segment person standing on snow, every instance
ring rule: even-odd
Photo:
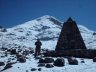
[[[35,49],[35,57],[39,55],[40,55],[41,46],[42,44],[40,40],[41,39],[37,39],[37,41],[35,43],[36,48]]]

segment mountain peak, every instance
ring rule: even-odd
[[[45,15],[40,18],[48,18],[53,17],[49,15]]]
[[[52,18],[53,19],[57,19],[54,17],[49,15],[45,15],[36,19],[38,20],[41,19],[39,20],[44,19],[48,19]]]
[[[73,21],[71,17],[69,17],[67,21],[69,21],[67,22]]]

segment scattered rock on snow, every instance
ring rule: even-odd
[[[93,62],[96,62],[96,56],[94,59],[93,57]]]
[[[39,68],[38,71],[41,71],[41,68]]]
[[[47,65],[44,67],[49,68],[55,67],[51,64],[45,64]]]
[[[26,61],[25,57],[22,57],[17,60],[21,63],[25,63]]]
[[[41,58],[41,60],[40,58],[38,63],[45,63],[44,59]]]
[[[48,58],[43,59],[39,59],[39,63],[50,63],[54,62],[54,59],[52,58],[46,57]]]
[[[82,59],[81,63],[85,63],[84,59],[83,61]]]
[[[70,65],[78,65],[78,63],[77,59],[72,57],[68,57],[68,61]]]
[[[4,66],[6,64],[4,62],[0,62],[0,66]]]
[[[12,49],[11,52],[12,56],[14,54],[17,54],[16,49]]]
[[[32,68],[31,71],[36,71],[37,69],[36,68]]]
[[[44,67],[45,65],[45,63],[42,63],[38,64],[38,67]]]
[[[54,62],[54,66],[56,66],[60,67],[64,66],[65,62],[63,58],[57,58]]]
[[[49,57],[45,58],[44,62],[45,60],[45,63],[50,63],[54,62],[54,59],[52,58],[47,58]]]
[[[7,63],[3,70],[0,71],[3,71],[12,67],[12,64],[15,64],[15,62],[11,63]]]
[[[16,56],[17,58],[17,62],[18,60],[21,64],[22,63],[26,62],[26,58],[22,55],[17,54]]]

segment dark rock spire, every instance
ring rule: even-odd
[[[82,37],[79,30],[77,25],[75,21],[74,22],[70,16],[69,19],[65,22],[64,23],[60,34],[56,47],[55,51],[56,49],[56,52],[61,52],[62,51],[63,53],[63,50],[70,50],[74,49],[72,50],[77,49],[86,49],[86,47]]]
[[[67,21],[68,22],[69,22],[73,21],[71,17],[69,17]]]

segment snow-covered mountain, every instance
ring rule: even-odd
[[[11,52],[7,50],[8,51],[1,49],[0,50],[0,72],[32,72],[34,69],[34,72],[40,72],[38,71],[45,72],[76,72],[92,72],[90,71],[96,72],[96,66],[95,62],[92,61],[92,59],[89,59],[77,58],[78,62],[78,65],[71,65],[69,64],[67,59],[62,57],[64,60],[65,64],[66,65],[62,67],[58,67],[54,66],[53,68],[46,68],[45,66],[43,67],[38,67],[38,65],[39,59],[35,59],[33,54],[28,53],[26,56],[22,53],[28,49],[29,51],[31,48],[35,48],[35,46],[34,44],[37,38],[40,38],[42,42],[42,48],[54,50],[60,33],[63,24],[64,23],[59,20],[51,16],[45,15],[45,16],[29,21],[19,25],[15,26],[11,28],[9,28],[5,31],[2,31],[3,27],[0,28],[1,29],[0,34],[0,49],[3,45],[4,48],[28,48],[26,49],[21,49],[23,51],[19,52],[19,54],[23,56],[22,57],[20,57],[24,59],[24,63],[18,61],[18,55],[11,55]],[[85,27],[81,25],[78,25],[80,31],[84,41],[88,49],[96,49],[96,32],[92,31]],[[56,58],[52,58],[55,60],[56,60]],[[20,49],[16,49],[19,51]]]
[[[42,48],[50,49],[54,50],[57,42],[57,40],[59,36],[59,35],[63,24],[64,23],[59,20],[51,16],[47,15],[43,16],[39,18],[32,20],[16,26],[7,29],[7,32],[0,32],[0,43],[1,41],[0,45],[1,44],[0,46],[3,46],[9,48],[20,46],[25,47],[30,47],[34,48],[35,46],[34,44],[37,38],[40,38],[42,42]],[[96,34],[95,36],[94,31],[92,31],[81,25],[78,25],[79,28],[82,36],[87,47],[88,48],[92,49],[96,49]]]

